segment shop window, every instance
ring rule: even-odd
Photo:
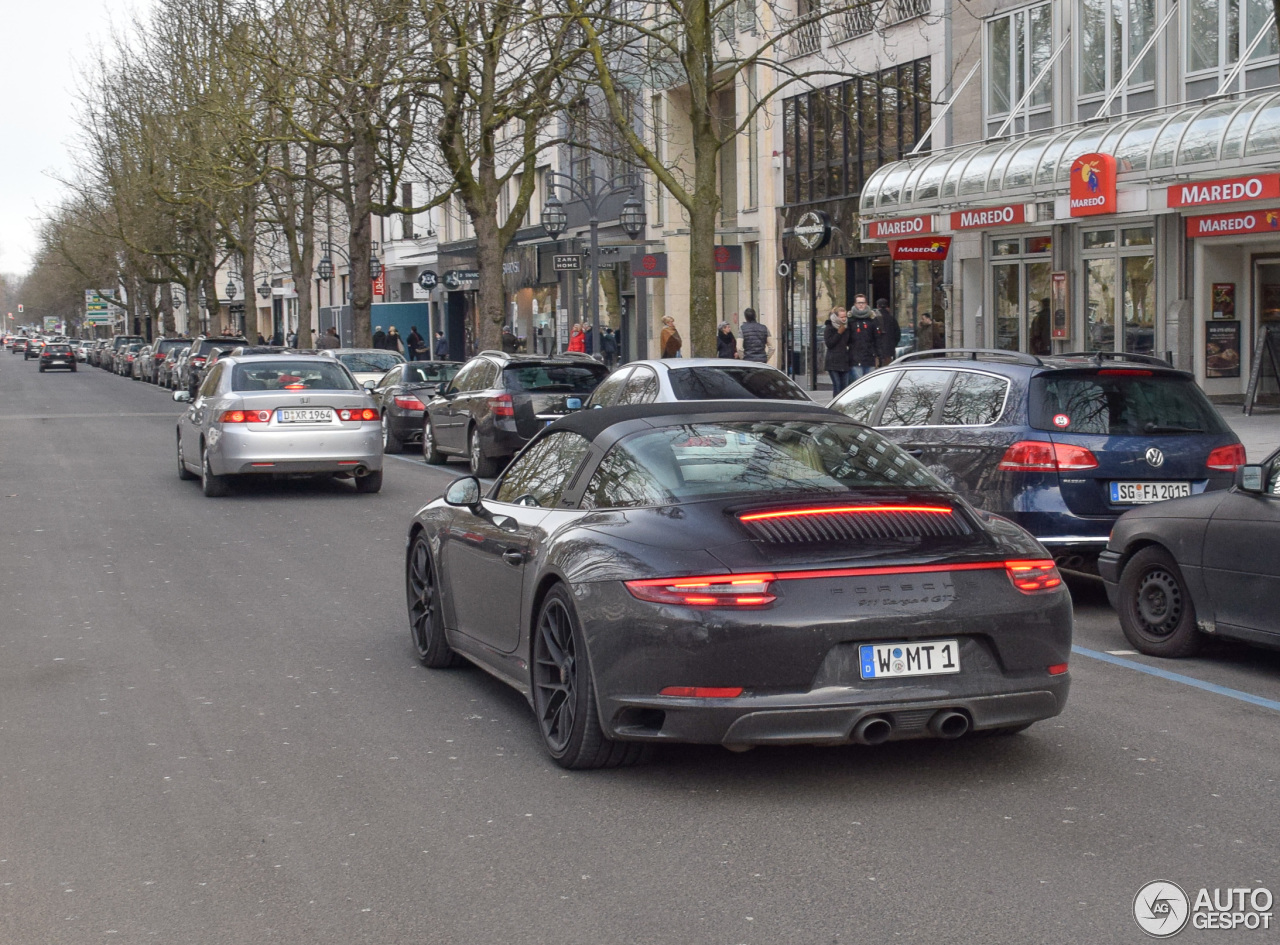
[[[1127,247],[1130,246],[1149,246],[1154,244],[1154,227],[1140,227],[1138,228],[1130,228],[1123,230],[1123,245]]]
[[[1052,237],[1048,236],[1037,236],[1035,237],[1028,237],[1025,241],[1025,252],[1028,254],[1049,254],[1052,250]]]
[[[942,262],[912,262],[898,261],[893,263],[893,288],[894,310],[901,332],[897,349],[899,355],[913,351],[942,348],[947,346],[947,316],[946,297],[943,288],[944,270]]]
[[[1113,230],[1087,231],[1083,234],[1083,278],[1084,328],[1083,349],[1090,351],[1117,351],[1150,354],[1156,351],[1156,316],[1154,243],[1152,226],[1126,228],[1121,231],[1121,245],[1117,247]]]
[[[1020,251],[1020,245],[1018,240],[997,240],[993,242],[992,250],[992,254],[997,256],[1012,255],[1018,255]]]
[[[1085,250],[1115,246],[1115,230],[1099,230],[1085,231],[1083,234],[1083,247]]]
[[[1051,238],[1038,236],[1019,240],[993,240],[993,256],[1004,257],[992,265],[993,305],[993,346],[1001,350],[1026,351],[1038,355],[1051,354],[1050,305],[1052,261],[1048,257],[1052,247]],[[1008,258],[1018,254],[1023,258]]]
[[[989,134],[994,134],[1046,67],[1054,50],[1051,3],[1043,3],[988,20],[986,34],[986,114]],[[1053,75],[1046,75],[1040,80],[1012,126],[1012,132],[1018,133],[1052,125]]]

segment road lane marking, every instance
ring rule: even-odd
[[[1183,684],[1209,692],[1275,711],[1280,711],[1280,701],[1271,700],[1242,691],[1207,682],[1193,677],[1156,668],[1131,660],[1072,644],[1072,652],[1086,657],[1121,666],[1154,676]]]

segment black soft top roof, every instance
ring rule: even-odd
[[[568,415],[547,426],[546,432],[567,431],[579,434],[592,441],[612,426],[636,420],[662,421],[669,418],[677,424],[683,417],[712,415],[725,421],[786,420],[796,419],[798,415],[815,415],[855,422],[816,403],[741,401],[683,401],[674,403],[615,406],[607,408],[583,410]]]

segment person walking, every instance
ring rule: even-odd
[[[892,362],[896,357],[896,349],[900,343],[901,329],[898,320],[890,308],[887,299],[879,298],[876,302],[877,313],[878,345],[877,363],[881,368]]]
[[[402,339],[398,332],[398,329],[393,324],[390,328],[385,340],[384,345],[387,350],[393,351],[402,355],[404,354],[404,347]]]
[[[407,339],[408,353],[409,360],[416,361],[425,359],[426,351],[426,345],[425,340],[421,335],[416,325],[411,326],[411,332]]]
[[[594,354],[594,332],[593,327],[589,324],[585,324],[583,327],[584,343],[583,352],[590,355]]]
[[[835,308],[824,325],[825,366],[832,383],[833,398],[849,385],[852,359],[852,335],[849,329],[848,318],[843,308]]]
[[[849,382],[855,381],[875,368],[879,344],[878,339],[879,335],[876,323],[877,313],[869,307],[866,296],[858,293],[855,297],[854,309],[849,312],[849,330],[852,336],[850,343],[851,352]]]
[[[377,326],[372,336],[372,347],[376,349],[385,349],[386,335],[381,325]]]
[[[603,334],[601,340],[601,351],[604,363],[611,371],[616,363],[618,352],[618,338],[611,327],[606,326],[603,330]]]
[[[501,345],[503,352],[511,354],[517,353],[520,345],[520,341],[514,330],[513,326],[509,325],[504,325],[501,336]]]
[[[585,353],[585,336],[581,324],[575,323],[572,327],[567,349],[570,352]]]
[[[716,339],[717,347],[717,358],[734,359],[739,357],[737,339],[732,330],[731,324],[726,321],[720,324]]]
[[[296,348],[297,344],[297,331],[290,331],[286,338],[287,346],[291,348]]]
[[[773,352],[769,329],[757,320],[757,314],[754,308],[748,307],[743,312],[745,323],[741,325],[740,330],[742,338],[742,359],[762,363],[767,363]]]
[[[664,359],[680,358],[683,344],[681,336],[675,326],[675,318],[669,314],[662,317],[663,326],[660,336],[660,357]]]
[[[317,340],[315,344],[317,349],[335,349],[341,346],[340,340],[335,327],[331,326]]]
[[[437,360],[449,360],[449,347],[445,335],[443,331],[437,331],[435,334],[435,340],[434,355]]]

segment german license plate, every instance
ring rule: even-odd
[[[320,408],[280,408],[277,412],[279,423],[320,423],[331,422],[333,415],[331,408],[322,407]]]
[[[1111,482],[1110,487],[1112,504],[1146,504],[1191,495],[1191,484],[1187,482]]]
[[[959,673],[960,669],[958,655],[958,640],[934,640],[925,642],[864,645],[859,646],[861,674],[863,679],[893,678],[949,674]]]

